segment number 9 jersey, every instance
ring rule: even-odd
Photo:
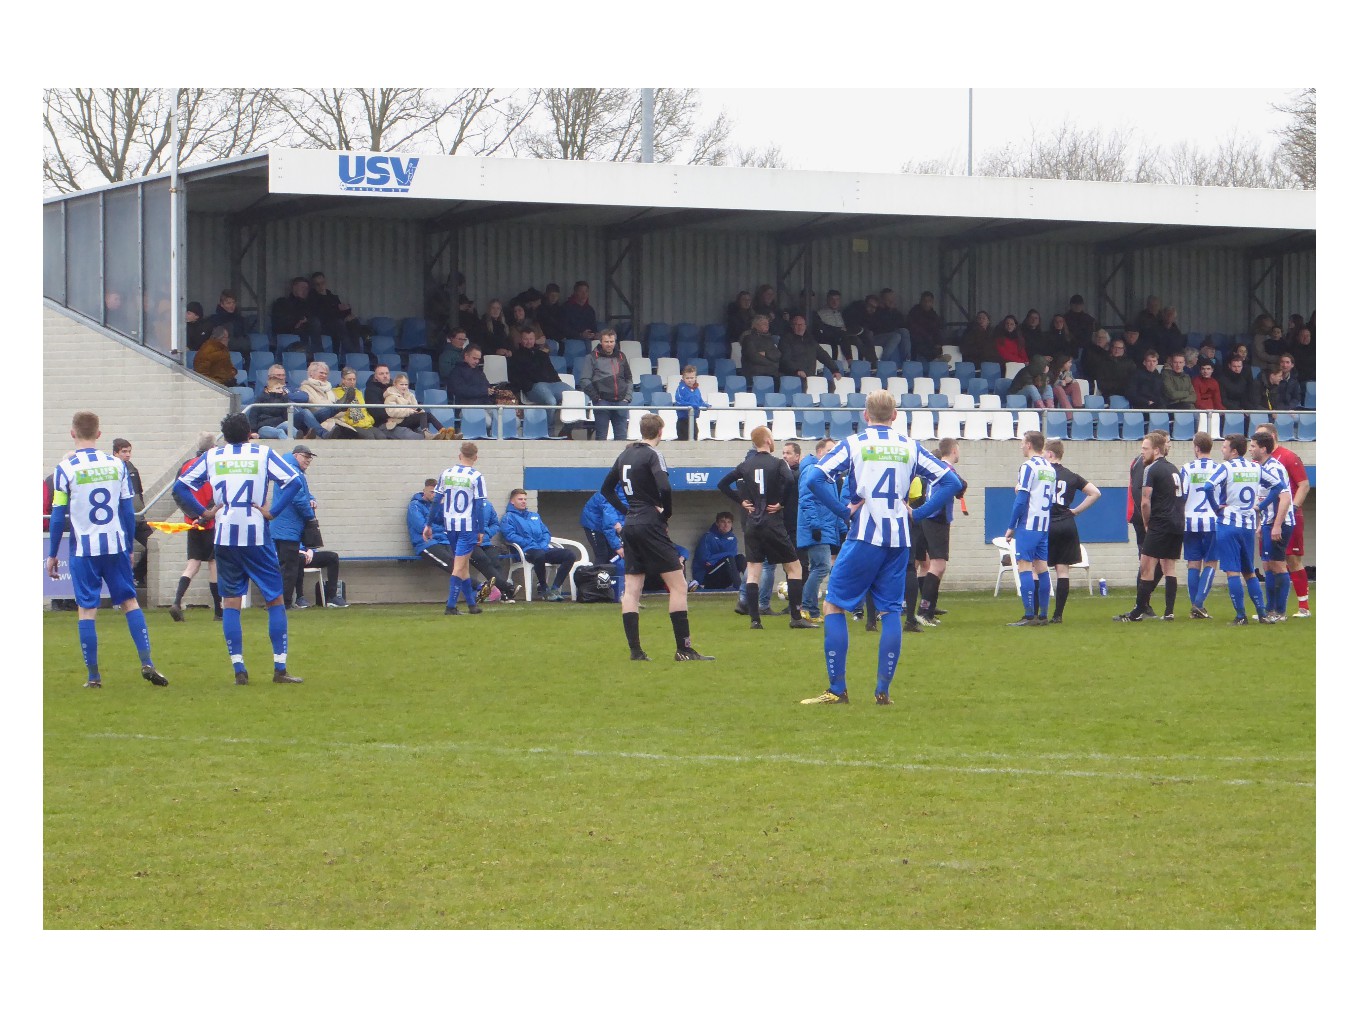
[[[265,545],[270,542],[266,520],[259,507],[265,505],[268,483],[272,480],[277,486],[285,486],[298,475],[278,454],[268,447],[253,442],[210,449],[181,475],[178,482],[192,491],[207,483],[211,485],[214,504],[218,506],[214,531],[215,545],[237,547]]]
[[[910,546],[909,512],[906,501],[913,478],[918,477],[933,483],[947,475],[951,469],[920,445],[887,425],[869,425],[864,432],[844,439],[814,466],[833,478],[849,473],[843,491],[847,502],[863,502],[850,523],[847,539],[889,548]]]

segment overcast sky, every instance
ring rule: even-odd
[[[705,124],[725,108],[734,122],[732,138],[741,147],[762,150],[772,142],[780,146],[791,169],[898,172],[905,161],[954,157],[962,168],[967,150],[968,104],[966,88],[952,89],[701,89]],[[1010,142],[1026,142],[1036,128],[1042,135],[1068,119],[1079,129],[1132,130],[1134,151],[1141,145],[1170,147],[1184,140],[1210,149],[1236,129],[1239,137],[1260,139],[1263,152],[1278,143],[1272,131],[1288,119],[1271,108],[1292,94],[1286,89],[975,89],[973,104],[974,157]]]

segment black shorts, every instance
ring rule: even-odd
[[[747,563],[763,563],[767,562],[781,564],[798,561],[798,554],[787,532],[782,517],[774,517],[753,525],[749,525],[744,529]]]
[[[1155,524],[1148,529],[1141,548],[1142,555],[1158,559],[1179,559],[1182,551],[1183,531],[1157,527]]]
[[[667,528],[663,522],[632,524],[626,522],[622,531],[622,544],[624,552],[626,574],[664,574],[682,569],[677,552],[669,537]]]
[[[1050,521],[1048,556],[1048,566],[1071,565],[1081,561],[1079,530],[1073,517],[1067,517]]]
[[[207,562],[215,560],[214,529],[192,530],[186,532],[187,548],[187,559],[194,560]]]
[[[913,562],[922,563],[929,559],[929,551],[926,537],[922,529],[920,521],[913,516],[909,521],[909,532]]]
[[[931,518],[920,521],[920,531],[924,540],[923,547],[929,555],[925,558],[944,561],[948,561],[951,525],[944,520]],[[917,556],[918,560],[924,557]]]

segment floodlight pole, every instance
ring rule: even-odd
[[[181,298],[180,261],[179,256],[180,212],[179,165],[180,130],[179,89],[175,89],[172,119],[169,207],[170,223],[170,267],[169,293],[172,320],[170,326],[170,354],[182,356],[184,349],[185,318],[180,306]]]
[[[967,176],[972,176],[973,170],[973,88],[968,88],[968,118],[967,141]]]
[[[654,88],[642,88],[641,93],[641,163],[654,163]]]

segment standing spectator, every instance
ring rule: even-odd
[[[513,543],[521,547],[526,561],[532,564],[538,584],[537,591],[541,600],[552,602],[567,601],[561,590],[569,575],[573,564],[579,559],[579,553],[571,547],[557,547],[552,545],[552,536],[538,513],[528,510],[527,491],[517,487],[510,494],[510,499],[500,523],[502,537],[508,543]],[[558,565],[552,588],[547,587],[546,568],[548,564]]]
[[[1285,353],[1280,356],[1279,363],[1279,369],[1281,377],[1280,388],[1280,408],[1292,411],[1301,409],[1303,404],[1303,396],[1302,387],[1295,372],[1294,360],[1292,355]]]
[[[611,327],[600,331],[597,347],[587,358],[585,371],[578,385],[594,405],[627,405],[631,403],[634,383],[629,362],[617,345],[617,334]],[[612,427],[614,440],[625,440],[627,436],[629,411],[626,407],[603,409],[597,407],[594,413],[596,439],[605,440]]]
[[[699,388],[696,365],[683,366],[681,381],[676,387],[673,396],[674,405],[679,409],[693,408],[692,414],[682,410],[678,411],[677,424],[677,438],[684,442],[690,438],[690,423],[692,418],[699,436],[704,433],[698,431],[699,411],[710,408]]]
[[[1299,330],[1292,345],[1287,349],[1294,362],[1296,374],[1301,383],[1305,384],[1316,380],[1316,352],[1312,339],[1312,330],[1305,327]]]
[[[543,330],[545,338],[560,343],[565,337],[563,313],[563,307],[560,300],[561,290],[558,284],[550,283],[546,286],[542,301],[537,310],[536,320]]]
[[[218,584],[214,544],[213,522],[210,518],[198,528],[191,529],[185,533],[187,548],[186,564],[179,580],[169,613],[174,622],[183,622],[183,599],[190,585],[205,561],[209,566],[209,589],[214,608],[214,619],[220,621],[222,617],[222,607]],[[182,475],[193,466],[204,453],[215,445],[214,433],[204,431],[199,434],[194,455],[180,465],[178,474]],[[214,502],[210,481],[205,481],[196,492],[196,498],[205,505],[210,505]],[[186,516],[186,523],[191,523]]]
[[[1030,358],[1022,336],[1019,331],[1016,318],[1008,313],[997,328],[994,337],[995,346],[998,357],[1003,364],[1016,363],[1023,365],[1029,362]]]
[[[1052,353],[1047,347],[1040,312],[1034,308],[1030,308],[1020,323],[1020,333],[1023,338],[1026,350],[1032,355],[1047,355]]]
[[[774,335],[779,336],[785,332],[786,320],[786,315],[778,306],[775,288],[767,283],[757,286],[754,296],[752,305],[753,315],[763,315],[767,317],[770,330]]]
[[[481,323],[481,333],[483,349],[502,356],[510,356],[513,351],[513,335],[510,328],[503,314],[502,304],[499,299],[491,299]]]
[[[878,357],[876,339],[872,331],[872,321],[878,309],[878,295],[870,294],[863,299],[852,303],[845,309],[844,316],[846,335],[852,339],[859,352],[859,359],[869,361],[872,368],[876,370]],[[843,343],[842,354],[848,359],[850,353],[849,345]]]
[[[1240,355],[1234,354],[1228,358],[1226,369],[1217,379],[1224,409],[1230,411],[1246,410],[1251,404],[1252,377],[1245,369],[1244,361]]]
[[[188,350],[193,351],[199,350],[211,333],[212,325],[203,319],[203,312],[202,305],[198,302],[189,302],[186,307],[186,346]],[[227,343],[230,350],[230,335]]]
[[[1185,359],[1183,354],[1178,351],[1171,356],[1165,370],[1161,374],[1163,401],[1162,406],[1172,410],[1194,410],[1196,405],[1196,393],[1192,382],[1185,372]]]
[[[246,320],[238,311],[238,301],[235,291],[225,288],[221,293],[214,313],[205,320],[210,332],[212,327],[225,326],[228,331],[228,349],[244,354],[250,351],[250,342]]]
[[[706,590],[735,590],[740,586],[746,563],[739,550],[738,541],[733,529],[734,523],[733,513],[722,511],[715,516],[715,521],[699,540],[693,560],[691,591],[701,587]]]
[[[1001,362],[991,331],[989,314],[985,311],[978,311],[960,339],[960,347],[962,359],[977,365],[987,362],[997,363]]]
[[[214,328],[208,338],[199,348],[194,360],[194,372],[224,387],[230,387],[236,384],[237,371],[231,360],[231,356],[227,343],[227,328],[219,326]]]
[[[310,279],[310,291],[308,297],[309,315],[320,323],[322,332],[332,338],[333,350],[354,353],[363,351],[359,320],[348,303],[342,301],[338,295],[328,290],[325,273],[314,272]]]
[[[894,289],[885,287],[879,293],[879,306],[869,323],[875,337],[875,343],[882,346],[881,358],[898,362],[914,359],[924,360],[913,352],[911,339],[906,318],[897,306],[897,298]]]
[[[944,343],[943,322],[941,317],[934,307],[935,298],[932,292],[923,290],[918,301],[907,313],[906,323],[911,339],[911,349],[916,360],[927,361],[937,360],[943,356],[942,348]]]
[[[287,349],[291,350],[305,350],[311,358],[322,351],[321,340],[322,330],[320,322],[312,316],[309,302],[310,286],[306,278],[298,276],[290,280],[290,292],[275,300],[271,309],[271,323],[274,334],[296,334],[300,339]]]
[[[1141,367],[1133,375],[1126,394],[1132,409],[1141,410],[1160,408],[1164,399],[1160,373],[1158,371],[1158,357],[1155,350],[1149,350],[1145,353]]]
[[[1177,308],[1168,305],[1161,310],[1157,329],[1156,342],[1158,351],[1164,361],[1168,360],[1175,354],[1182,352],[1186,346],[1186,338],[1176,321],[1177,317]]]
[[[742,336],[742,371],[750,386],[756,376],[767,376],[777,379],[780,373],[781,351],[775,338],[770,332],[770,321],[765,314],[755,314],[752,321],[752,329]]]
[[[785,376],[795,376],[803,381],[803,390],[807,391],[807,379],[816,374],[818,364],[823,365],[827,376],[833,381],[842,378],[837,363],[827,355],[815,338],[808,333],[806,316],[801,312],[794,312],[790,318],[790,331],[780,340],[780,373]]]
[[[133,579],[136,586],[143,589],[146,585],[147,575],[147,557],[149,550],[148,541],[154,531],[144,519],[144,493],[143,484],[138,470],[131,460],[132,452],[132,443],[124,438],[116,438],[112,446],[112,453],[126,465],[128,479],[131,487],[133,510],[138,517],[133,534],[135,546],[128,551],[133,558]],[[135,555],[136,545],[141,545],[141,556]]]
[[[1066,323],[1079,344],[1084,348],[1089,346],[1096,331],[1097,324],[1094,318],[1085,311],[1084,298],[1079,294],[1073,294],[1069,300],[1069,308],[1065,314]]]
[[[385,421],[381,428],[387,431],[389,438],[416,439],[425,440],[428,436],[427,429],[432,426],[437,431],[443,426],[429,412],[420,407],[416,395],[411,391],[407,374],[399,372],[392,377],[392,385],[384,392]]]
[[[590,286],[585,280],[578,280],[574,285],[572,294],[562,308],[562,326],[566,339],[581,339],[592,341],[596,339],[595,329],[598,320],[595,309],[589,304]]]
[[[519,343],[508,363],[508,380],[511,388],[517,392],[524,403],[549,406],[556,406],[560,400],[560,394],[570,388],[560,377],[553,365],[547,347],[538,345],[533,328],[526,327],[521,330]]]
[[[1221,411],[1225,410],[1218,382],[1214,378],[1212,362],[1200,361],[1197,367],[1199,372],[1192,380],[1192,384],[1195,394],[1195,406],[1197,410],[1216,411]]]
[[[458,297],[458,306],[457,327],[465,331],[474,343],[484,344],[485,340],[482,334],[482,321],[471,298],[461,293]]]
[[[726,336],[729,343],[740,342],[742,336],[751,328],[751,324],[754,313],[752,309],[752,296],[749,291],[743,290],[737,294],[735,299],[727,305],[725,318]]]
[[[1155,343],[1155,339],[1161,325],[1161,312],[1162,306],[1161,299],[1154,295],[1149,295],[1146,300],[1144,309],[1137,314],[1131,328],[1136,329],[1142,336]]]

